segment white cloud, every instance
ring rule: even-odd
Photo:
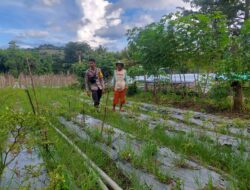
[[[25,44],[18,44],[19,47],[23,49],[27,49],[34,48],[34,46]]]
[[[114,10],[112,10],[108,12],[108,9],[113,5],[106,0],[77,0],[80,5],[83,13],[82,22],[82,23],[77,32],[77,40],[79,41],[83,41],[87,42],[90,46],[94,47],[98,47],[100,45],[104,45],[113,41],[108,38],[102,37],[97,35],[97,31],[114,26],[119,25],[121,22],[120,15],[121,17],[122,10],[121,8]]]
[[[61,2],[61,0],[42,0],[45,5],[50,6],[57,4]]]
[[[131,25],[131,26],[142,27],[155,21],[154,20],[152,17],[153,16],[147,15],[140,15],[142,16],[138,16],[140,17],[136,19]]]
[[[19,36],[18,34],[18,37],[23,38],[41,38],[48,37],[50,35],[48,31],[36,30],[29,30],[25,31],[20,32]]]
[[[20,38],[37,38],[46,37],[50,35],[48,31],[38,30],[28,29],[30,30],[14,29],[1,29],[0,27],[0,33],[11,34],[12,34],[17,37]]]
[[[158,1],[150,0],[121,0],[121,1],[117,3],[120,7],[127,8],[140,8],[150,10],[156,10],[171,9],[177,7],[186,7],[186,8],[190,7],[189,4],[183,2],[183,0],[156,0]]]

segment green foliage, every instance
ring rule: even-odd
[[[136,82],[134,82],[131,86],[130,84],[127,92],[128,97],[129,96],[132,96],[138,93],[138,90]]]
[[[227,98],[230,94],[230,91],[231,89],[228,83],[225,82],[225,83],[214,84],[210,90],[209,89],[209,94],[210,98],[214,99],[215,100],[220,101]]]
[[[152,159],[155,155],[156,157],[157,149],[157,145],[153,142],[149,142],[145,144],[142,148],[142,156],[148,159]]]
[[[94,50],[86,43],[71,42],[67,43],[65,47],[58,47],[48,44],[42,45],[37,48],[29,49],[22,49],[18,47],[14,41],[12,41],[9,49],[0,49],[0,73],[8,73],[16,77],[18,77],[21,73],[28,74],[27,59],[28,58],[31,65],[32,72],[39,75],[51,73],[55,73],[56,74],[74,72],[79,76],[79,80],[82,81],[83,67],[87,67],[88,59],[92,58],[96,59],[98,67],[102,69],[105,78],[110,78],[113,73],[114,63],[117,61],[118,57],[122,59],[124,55],[118,56],[118,53],[113,52],[109,52],[101,46]],[[83,62],[86,66],[81,66]]]
[[[233,28],[236,29],[235,26],[238,25],[242,24],[242,20],[248,16],[250,15],[242,14],[242,12],[245,12],[247,8],[247,2],[249,2],[248,0],[246,1],[234,0],[230,1],[220,0],[183,0],[186,2],[190,2],[191,6],[196,8],[198,12],[207,14],[216,11],[220,11],[225,15],[227,16],[228,20],[228,25]],[[193,13],[193,11],[189,11],[187,10],[183,13],[188,14]],[[241,20],[239,17],[239,12],[241,12],[241,18],[242,18]]]
[[[65,170],[62,165],[61,167],[60,165],[53,171],[49,172],[50,179],[50,183],[48,187],[47,188],[48,190],[52,189],[57,190],[65,189],[63,190],[69,190],[70,188],[66,182],[65,175],[66,170]]]
[[[83,55],[85,56],[89,54],[91,50],[90,46],[87,44],[83,42],[70,42],[66,44],[65,49],[65,63],[67,63],[67,66],[65,67],[70,67],[70,65],[79,61],[79,55],[82,58],[88,59],[88,57],[83,57]]]
[[[127,69],[128,74],[130,77],[135,78],[136,76],[140,76],[144,75],[144,71],[142,66],[141,65],[138,65],[134,66],[129,67],[128,71]]]
[[[78,81],[79,81],[82,88],[84,87],[84,84],[85,74],[88,68],[88,66],[85,62],[85,64],[81,64],[77,63],[78,64],[74,64],[73,67],[73,72],[77,75],[78,79]]]
[[[133,58],[142,65],[146,72],[150,74],[157,75],[162,65],[161,64],[164,58],[161,53],[162,53],[162,48],[163,46],[162,39],[164,32],[164,26],[159,23],[153,23],[143,28],[135,28],[131,30],[128,31],[128,36],[129,50],[132,54]]]

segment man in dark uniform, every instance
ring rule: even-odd
[[[86,72],[85,77],[85,87],[88,95],[90,96],[91,92],[92,94],[92,98],[94,103],[94,107],[99,108],[100,100],[104,91],[105,87],[103,76],[101,69],[96,67],[96,63],[95,59],[90,59],[89,62],[89,68]]]

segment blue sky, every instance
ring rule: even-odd
[[[125,34],[126,30],[136,26],[140,27],[160,19],[162,15],[176,11],[176,6],[185,7],[189,6],[180,0],[0,0],[0,48],[8,47],[8,41],[15,40],[19,46],[24,48],[35,47],[45,43],[59,45],[63,45],[70,41],[83,41],[89,43],[93,48],[102,45],[111,50],[119,50],[125,47],[127,43]]]

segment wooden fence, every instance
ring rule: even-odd
[[[71,85],[77,83],[77,79],[75,75],[65,75],[61,74],[57,75],[51,74],[47,74],[49,75],[34,75],[33,78],[35,86],[52,87],[61,87]],[[29,76],[25,75],[21,75],[17,78],[12,77],[14,76],[8,75],[0,75],[0,88],[10,87],[17,88],[23,88],[29,86],[31,86],[31,80]]]

